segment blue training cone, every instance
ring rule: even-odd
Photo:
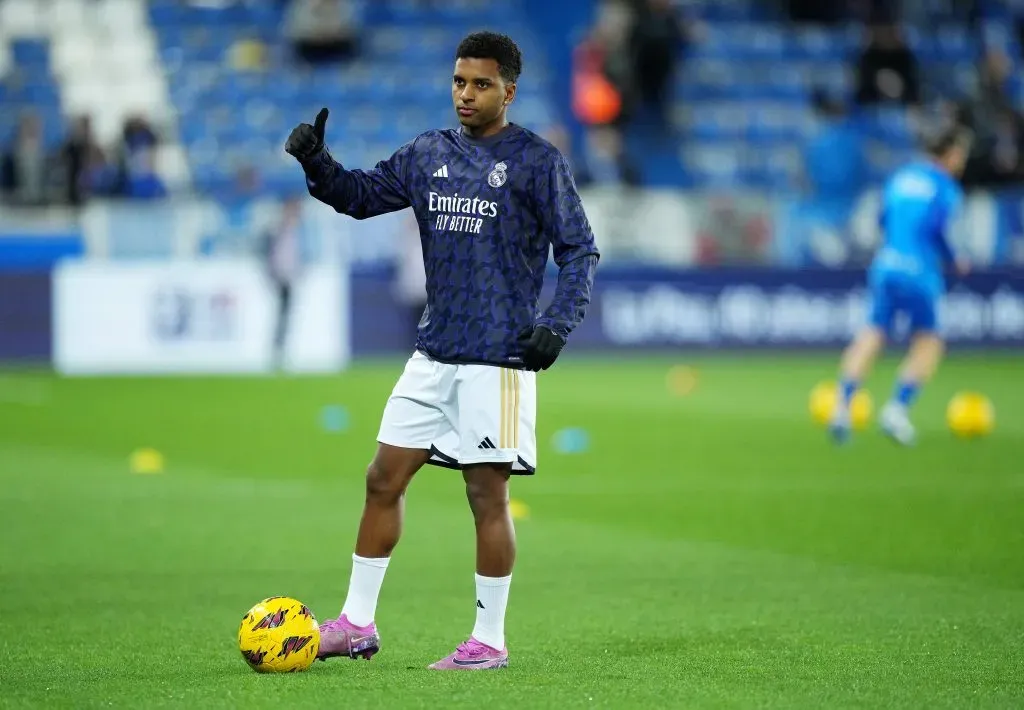
[[[559,431],[554,434],[552,444],[556,452],[563,454],[577,454],[586,452],[589,448],[589,436],[586,431],[580,428],[567,428]]]
[[[347,430],[349,423],[349,417],[346,409],[338,405],[326,405],[321,412],[321,426],[326,432],[337,433]]]

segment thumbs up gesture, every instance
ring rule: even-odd
[[[301,123],[293,129],[285,144],[285,151],[301,161],[314,157],[324,148],[324,141],[325,125],[330,111],[323,107],[316,117],[313,125],[306,123]]]

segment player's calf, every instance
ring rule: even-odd
[[[473,514],[477,537],[477,570],[479,574],[494,577],[502,577],[511,574],[515,559],[515,533],[510,511],[508,486],[511,464],[479,464],[466,467],[464,471],[467,499]]]
[[[914,335],[906,356],[901,366],[899,380],[897,384],[893,399],[909,407],[918,393],[919,388],[925,384],[932,378],[940,363],[945,349],[943,340],[935,332],[922,332]]]
[[[882,330],[874,325],[860,331],[844,352],[840,364],[841,381],[840,386],[840,400],[848,406],[860,384],[870,372],[878,356],[885,344],[885,336]]]
[[[944,343],[936,333],[929,330],[915,334],[901,368],[899,377],[893,388],[892,395],[880,414],[880,424],[882,431],[895,441],[903,445],[912,445],[916,439],[916,431],[910,419],[909,412],[917,398],[923,385],[931,379],[938,367],[944,352]]]
[[[402,505],[405,493],[413,477],[429,458],[429,450],[408,449],[381,444],[376,455],[367,469],[365,491],[365,503],[356,544],[356,554],[368,558],[382,558],[390,556],[400,537],[402,525]]]
[[[836,397],[836,407],[829,425],[829,433],[837,443],[843,443],[849,439],[851,432],[851,418],[850,409],[854,397],[885,344],[884,332],[876,326],[870,326],[860,331],[844,352],[840,364],[840,380]]]

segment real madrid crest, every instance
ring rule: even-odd
[[[488,176],[488,184],[492,187],[497,188],[503,186],[507,180],[507,165],[503,162],[498,162]]]

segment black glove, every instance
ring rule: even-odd
[[[537,326],[525,344],[525,348],[523,356],[523,361],[526,369],[532,371],[547,370],[555,361],[564,345],[563,339],[547,327]]]
[[[322,108],[316,117],[314,124],[301,123],[293,129],[285,144],[285,151],[300,161],[307,160],[314,157],[323,150],[324,142],[325,126],[329,112],[328,108]]]

